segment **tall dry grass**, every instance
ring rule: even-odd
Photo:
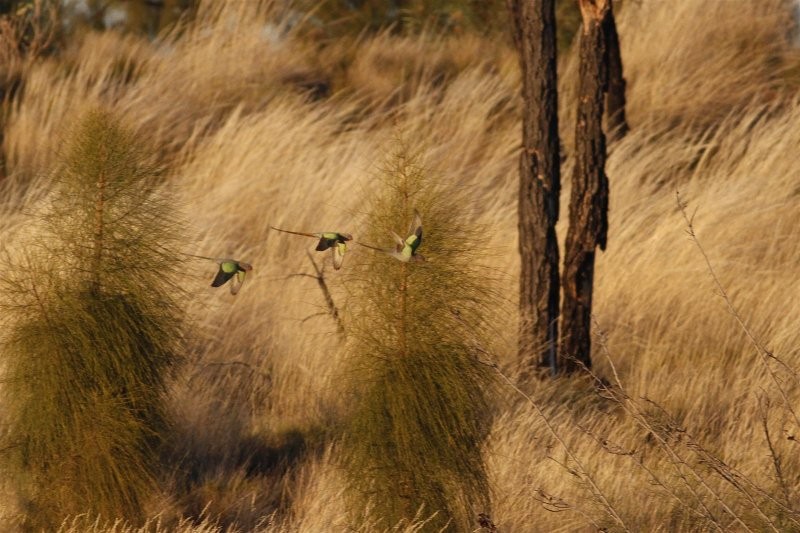
[[[504,296],[511,310],[516,300],[516,153],[519,141],[516,58],[502,46],[487,66],[473,37],[418,41],[381,35],[321,49],[289,32],[279,41],[263,36],[269,10],[245,12],[232,9],[203,13],[182,33],[156,44],[114,34],[92,35],[57,59],[46,59],[26,67],[26,89],[8,117],[6,149],[11,173],[3,206],[2,243],[15,240],[26,225],[19,208],[37,200],[50,185],[38,176],[51,165],[66,119],[98,102],[115,107],[163,151],[154,155],[181,196],[192,223],[187,253],[236,256],[256,267],[236,298],[207,288],[215,267],[199,262],[181,282],[194,296],[189,312],[195,326],[186,374],[173,384],[171,399],[178,427],[167,456],[162,492],[148,502],[146,512],[163,530],[208,531],[221,527],[268,531],[382,530],[389,524],[353,524],[342,506],[343,477],[331,458],[337,451],[329,430],[349,408],[340,400],[341,341],[315,279],[294,275],[314,272],[305,253],[314,242],[276,236],[267,225],[313,231],[334,228],[359,234],[360,197],[399,132],[426,156],[423,165],[468,190],[476,202],[475,219],[493,228],[491,267],[507,280]],[[800,479],[797,425],[788,407],[800,405],[796,374],[758,351],[719,295],[702,255],[688,235],[674,190],[688,203],[696,234],[730,300],[750,332],[791,369],[800,368],[797,269],[800,205],[794,166],[800,134],[796,79],[797,52],[789,46],[789,9],[786,2],[649,1],[626,3],[618,14],[632,131],[612,148],[607,168],[611,185],[609,247],[598,259],[596,281],[596,372],[615,384],[609,393],[586,378],[542,382],[529,396],[545,417],[510,387],[500,394],[488,449],[493,519],[501,531],[566,531],[598,526],[616,530],[796,530]],[[574,57],[562,58],[562,138],[569,157],[573,131]],[[497,318],[500,369],[514,380],[514,326]],[[381,71],[369,57],[398,55],[396,66],[409,65],[408,50],[413,50],[415,72],[435,72],[447,64],[446,76],[407,76]],[[331,98],[313,100],[297,74],[331,81]],[[339,306],[345,300],[336,273],[327,264],[323,273]],[[124,531],[126,527],[97,524],[95,531]],[[67,521],[64,531],[85,531],[87,526]],[[2,514],[16,512],[0,497]]]

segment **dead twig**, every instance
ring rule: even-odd
[[[658,478],[650,468],[645,467],[643,459],[637,459],[637,463],[644,468],[658,486],[662,487],[678,502],[684,507],[699,517],[710,521],[716,530],[725,531],[719,521],[690,481],[686,471],[687,468],[694,479],[704,486],[717,500],[721,501],[720,496],[704,483],[703,479],[687,462],[669,442],[669,435],[664,435],[664,432],[655,427],[643,412],[636,401],[628,395],[621,381],[607,345],[607,336],[595,317],[593,317],[596,332],[599,338],[599,345],[607,360],[612,371],[616,384],[615,388],[607,388],[606,390],[643,430],[648,431],[648,436],[657,443],[659,447],[664,453],[684,486],[691,494],[702,509],[702,513],[686,502],[671,489],[667,483]],[[585,371],[592,373],[591,369],[584,367]]]
[[[592,492],[608,513],[624,531],[631,531],[601,490],[597,484],[563,439],[558,433],[537,403],[527,394],[523,391],[507,376],[502,372],[491,353],[475,340],[473,343],[476,350],[489,358],[489,362],[478,359],[479,363],[491,367],[514,391],[525,399],[531,404],[545,425],[549,433],[556,439],[579,470],[577,471],[565,466],[567,470],[588,483]],[[451,309],[452,314],[459,320],[463,320],[456,309]]]
[[[325,279],[324,274],[324,270],[318,266],[310,252],[306,251],[306,253],[316,273],[316,279],[327,305],[329,313],[336,323],[338,332],[343,335],[345,333],[345,329],[339,313]]]
[[[624,531],[632,531],[611,504],[592,477],[585,468],[553,426],[538,404],[515,384],[500,369],[498,365],[495,363],[491,365],[501,378],[503,378],[510,387],[531,404],[545,425],[548,431],[559,443],[563,448],[570,459],[579,469],[579,477],[587,482],[595,496],[602,504],[608,513]],[[570,469],[573,472],[578,472]]]
[[[762,424],[763,431],[775,472],[776,479],[783,495],[785,505],[792,509],[790,494],[782,468],[782,461],[773,444],[768,425],[768,419],[770,404],[769,399],[765,396],[759,396],[759,412]]]
[[[800,428],[800,419],[789,401],[787,394],[769,363],[770,359],[777,361],[781,366],[785,368],[794,379],[798,381],[797,373],[783,361],[766,348],[745,323],[743,318],[733,304],[726,290],[719,279],[707,253],[696,235],[693,223],[696,212],[689,216],[686,209],[688,204],[681,199],[680,193],[676,189],[676,201],[687,227],[686,231],[702,256],[716,288],[723,300],[729,312],[755,348],[763,364],[776,386],[784,402],[784,406],[791,413],[798,428]]]

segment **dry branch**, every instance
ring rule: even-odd
[[[345,329],[337,307],[326,282],[323,269],[318,266],[310,252],[306,251],[307,255],[315,271],[316,276],[313,276],[317,281],[324,298],[330,315],[336,323],[338,332],[344,335]]]
[[[727,292],[718,277],[704,248],[696,235],[693,223],[694,214],[690,217],[686,210],[687,204],[681,199],[680,192],[676,190],[676,201],[687,227],[686,232],[701,254],[714,284],[725,304],[729,312],[755,348],[760,359],[784,401],[784,407],[791,413],[797,427],[800,428],[800,420],[775,372],[769,364],[769,360],[773,360],[779,363],[797,383],[798,379],[798,373],[770,351],[765,346],[746,324],[738,311],[733,304]]]

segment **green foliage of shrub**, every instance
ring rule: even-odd
[[[164,402],[168,377],[180,361],[182,321],[175,280],[180,264],[174,251],[179,230],[168,196],[159,188],[157,171],[145,163],[147,157],[132,135],[109,112],[93,111],[75,128],[64,150],[61,166],[54,172],[55,190],[41,217],[41,237],[28,243],[25,264],[6,265],[2,278],[4,317],[2,402],[7,451],[0,456],[19,495],[26,530],[53,530],[65,516],[86,512],[108,518],[120,517],[133,522],[141,521],[144,503],[155,487],[159,445],[169,425]]]
[[[479,360],[478,347],[488,339],[488,323],[494,296],[492,277],[477,263],[484,254],[481,230],[469,224],[459,193],[435,183],[418,167],[415,158],[401,154],[393,158],[384,170],[380,190],[368,203],[363,240],[376,246],[390,245],[392,230],[405,237],[415,207],[422,214],[424,233],[419,252],[428,259],[423,263],[403,263],[384,253],[361,253],[350,269],[347,331],[350,343],[348,377],[353,396],[353,410],[343,432],[342,451],[350,489],[352,509],[365,509],[365,499],[386,528],[413,517],[422,506],[423,516],[438,513],[426,527],[470,530],[478,512],[489,512],[488,483],[480,449],[492,423],[488,390],[493,382],[491,370]]]

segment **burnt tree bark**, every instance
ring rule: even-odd
[[[569,372],[580,370],[581,364],[591,367],[591,314],[595,253],[596,247],[605,250],[607,234],[608,182],[605,172],[606,141],[602,126],[605,93],[607,88],[607,43],[603,21],[610,9],[610,0],[579,0],[583,22],[580,45],[579,92],[578,115],[576,127],[575,160],[569,211],[570,222],[566,243],[563,285],[564,297],[562,316],[563,337],[561,345],[564,371]]]
[[[611,140],[618,140],[625,136],[629,130],[625,112],[626,102],[626,81],[623,74],[623,70],[618,33],[616,27],[612,4],[609,0],[608,12],[603,19],[603,29],[605,34],[608,58],[607,121],[607,128]]]
[[[557,358],[559,300],[559,254],[555,228],[559,213],[560,173],[558,127],[555,0],[507,0],[513,23],[514,37],[519,53],[522,77],[523,115],[523,144],[519,162],[520,179],[518,209],[519,247],[521,263],[519,309],[520,313],[519,352],[521,359],[527,362],[522,379],[528,379],[541,367],[549,368],[552,375],[558,371]]]

